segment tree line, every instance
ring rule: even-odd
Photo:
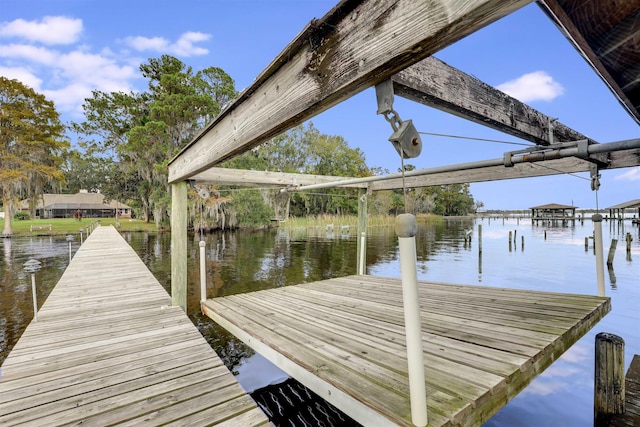
[[[237,94],[234,80],[221,68],[211,67],[196,72],[177,58],[165,54],[140,65],[142,76],[147,79],[147,90],[140,92],[110,92],[94,91],[83,103],[84,120],[63,125],[53,103],[18,81],[0,77],[0,186],[5,213],[15,212],[18,199],[37,200],[38,195],[49,192],[75,193],[81,189],[105,194],[107,199],[119,200],[130,205],[137,216],[160,226],[167,223],[170,209],[170,189],[168,183],[168,162],[230,103]],[[263,226],[273,220],[296,216],[328,214],[347,215],[357,213],[357,195],[351,189],[327,189],[317,192],[281,193],[277,190],[208,185],[191,187],[189,197],[190,222],[196,230],[250,226]],[[351,148],[343,137],[323,134],[309,122],[296,127],[256,148],[224,163],[220,167],[355,177],[369,176],[388,172],[366,164],[364,153],[358,148]],[[415,213],[430,212],[443,215],[465,215],[474,210],[477,204],[470,193],[468,184],[412,189],[407,192],[407,209]],[[404,208],[403,191],[381,191],[374,194],[369,203],[370,214],[395,214]],[[3,234],[11,234],[11,215],[6,213]],[[70,137],[77,142],[71,148]]]

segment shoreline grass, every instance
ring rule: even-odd
[[[12,226],[13,236],[63,235],[70,234],[77,234],[81,228],[84,229],[91,224],[98,221],[100,225],[115,225],[116,221],[115,218],[85,218],[79,221],[73,218],[35,219],[22,220],[12,219]],[[157,229],[154,222],[146,223],[142,220],[136,219],[120,218],[118,231],[138,231],[157,232],[162,230]],[[4,220],[0,221],[4,226]],[[51,229],[48,228],[51,224]]]
[[[70,218],[12,220],[13,236],[40,236],[78,234],[80,228],[84,229],[91,224],[98,221],[100,225],[106,226],[111,225],[115,226],[115,218],[85,218],[80,221]],[[338,230],[343,226],[358,228],[358,217],[354,215],[320,215],[305,217],[292,217],[283,222],[279,223],[279,227],[294,228],[325,227],[329,224],[333,224],[334,229]],[[139,219],[120,218],[118,230],[123,231],[138,232],[136,231],[155,232],[170,231],[169,228],[158,229],[153,222],[147,223]],[[368,227],[393,227],[395,223],[395,216],[374,215],[368,217]],[[417,215],[417,222],[438,220],[443,217],[435,215]],[[0,223],[4,224],[3,219]],[[51,230],[48,229],[51,224]]]

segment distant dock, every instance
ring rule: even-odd
[[[3,364],[0,379],[0,425],[28,424],[46,426],[64,425],[73,423],[91,425],[227,425],[256,426],[269,424],[268,419],[241,387],[180,307],[171,307],[171,298],[132,249],[113,227],[97,227],[83,244],[38,313],[38,321],[30,324]]]

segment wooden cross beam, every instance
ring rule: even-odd
[[[433,57],[429,57],[401,71],[392,77],[395,94],[406,98],[444,111],[540,145],[548,145],[550,140],[549,135],[549,122],[551,118],[532,108],[520,101],[465,73]],[[590,138],[556,121],[553,126],[553,142],[575,141]]]

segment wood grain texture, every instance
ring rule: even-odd
[[[345,180],[351,177],[346,177],[328,176],[290,173],[267,171],[243,170],[224,168],[212,168],[194,175],[192,179],[196,181],[224,185],[261,186],[259,187],[272,186],[282,188],[292,184],[301,185],[308,185]],[[345,185],[344,187],[363,188],[367,188],[367,183]]]
[[[39,322],[30,324],[2,366],[0,381],[0,425],[30,424],[52,426],[72,424],[101,425],[130,425],[170,423],[192,426],[194,418],[201,425],[224,425],[237,417],[239,425],[266,425],[268,421],[180,308],[171,306],[171,298],[115,229],[111,227],[98,227],[85,241],[39,311]]]
[[[350,276],[341,278],[207,300],[203,305],[205,313],[280,367],[364,425],[410,425],[404,322],[400,280],[368,276]],[[459,425],[478,426],[485,422],[601,319],[610,309],[610,299],[591,296],[421,282],[419,286],[429,420],[429,426]]]
[[[610,427],[637,427],[640,423],[640,355],[636,354],[633,358],[626,375],[625,380],[625,413],[620,415],[613,416],[610,422]]]
[[[549,117],[510,96],[475,78],[433,57],[429,57],[392,76],[395,93],[410,100],[424,104],[529,141],[539,145],[549,145]],[[553,127],[554,142],[572,141],[588,139],[588,137],[556,121]]]

